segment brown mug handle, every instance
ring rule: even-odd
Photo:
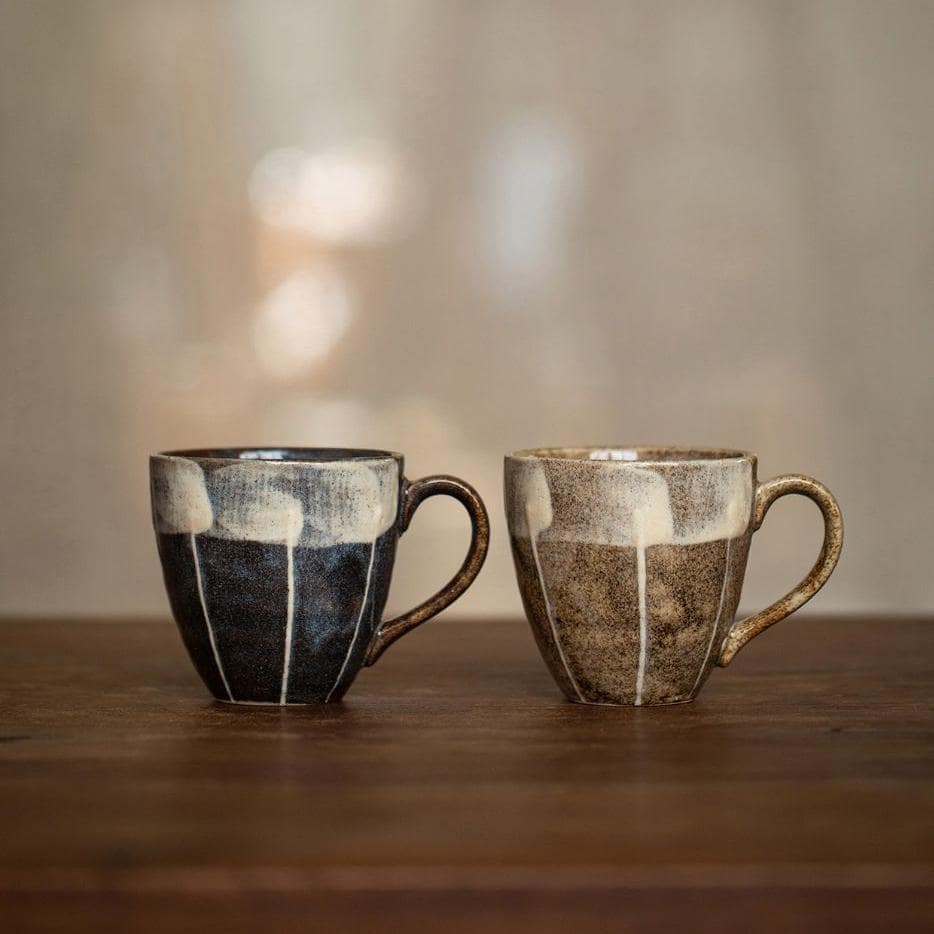
[[[453,476],[437,475],[411,482],[405,481],[399,518],[400,534],[406,531],[417,508],[423,500],[436,495],[449,495],[463,504],[470,518],[472,530],[471,540],[465,560],[455,575],[441,590],[413,609],[392,620],[381,623],[368,649],[364,664],[371,666],[394,641],[440,612],[460,597],[475,579],[485,560],[489,543],[489,519],[484,505],[477,492],[467,483]]]
[[[818,481],[805,475],[783,475],[766,481],[759,485],[756,492],[753,516],[753,532],[759,529],[772,503],[780,497],[791,494],[801,494],[813,500],[821,511],[824,521],[824,539],[818,559],[806,577],[786,595],[765,609],[741,621],[734,623],[723,642],[717,662],[720,666],[727,666],[740,649],[761,632],[790,615],[813,597],[828,580],[838,561],[841,552],[843,537],[843,524],[840,509],[832,493]]]

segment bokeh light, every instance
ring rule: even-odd
[[[275,288],[259,306],[254,331],[254,345],[259,363],[266,374],[277,379],[288,380],[307,375],[328,356],[350,325],[353,316],[351,292],[344,277],[334,265],[319,263],[294,273]]]
[[[301,231],[321,242],[332,244],[368,243],[391,239],[400,232],[411,215],[414,202],[411,181],[397,152],[385,141],[361,140],[333,146],[310,153],[300,148],[276,149],[265,155],[252,171],[249,187],[250,198],[255,210],[265,222],[277,227]]]

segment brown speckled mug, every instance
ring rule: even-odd
[[[556,681],[571,702],[618,705],[659,705],[692,701],[715,664],[725,666],[750,639],[805,604],[826,582],[839,559],[843,532],[841,514],[832,493],[818,481],[802,475],[785,475],[757,484],[755,455],[740,451],[659,447],[597,447],[527,449],[505,457],[506,510],[519,588],[537,644]],[[734,624],[752,535],[777,497],[797,492],[814,500],[823,514],[825,528],[822,549],[813,569],[789,594],[759,613]]]

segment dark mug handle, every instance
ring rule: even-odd
[[[364,665],[371,666],[392,643],[403,635],[439,613],[461,596],[475,579],[485,560],[489,543],[489,520],[484,504],[475,490],[467,483],[453,476],[437,475],[410,482],[406,481],[403,489],[399,520],[400,533],[406,531],[417,508],[423,500],[436,495],[449,495],[463,504],[470,518],[472,530],[471,542],[463,563],[452,579],[437,593],[413,609],[392,620],[382,622],[374,635],[367,652]]]
[[[840,509],[832,493],[819,481],[803,475],[784,475],[767,480],[757,487],[753,513],[753,530],[758,531],[772,503],[780,497],[791,494],[802,494],[815,502],[822,514],[824,522],[824,535],[821,550],[816,562],[806,577],[786,595],[760,612],[733,624],[722,645],[717,664],[726,667],[741,648],[762,631],[785,618],[806,603],[822,588],[835,568],[842,548],[843,524]]]

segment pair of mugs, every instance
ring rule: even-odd
[[[589,704],[658,705],[692,701],[715,664],[725,666],[751,638],[800,607],[822,587],[836,566],[842,543],[842,519],[834,497],[818,480],[791,474],[757,484],[755,455],[729,450],[630,447],[525,449],[505,457],[506,513],[520,592],[538,647],[556,681],[570,701]],[[470,485],[449,475],[407,481],[401,454],[377,450],[281,448],[168,451],[150,458],[153,517],[169,601],[187,650],[206,687],[221,701],[252,704],[306,704],[339,701],[361,668],[373,664],[393,641],[450,605],[470,586],[486,559],[490,522],[480,497]],[[776,499],[792,492],[812,498],[824,516],[824,538],[819,558],[806,578],[785,597],[750,618],[734,623],[752,534]],[[397,619],[382,621],[398,541],[422,500],[444,493],[464,504],[472,525],[472,541],[460,570],[438,593]]]

